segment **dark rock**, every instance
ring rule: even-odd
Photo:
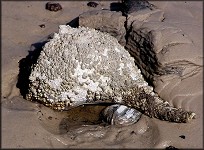
[[[175,146],[170,146],[165,148],[167,149],[165,150],[178,150],[180,149],[173,147]]]
[[[185,139],[185,135],[180,135],[179,137],[183,139]]]
[[[123,13],[126,14],[126,15],[131,13],[134,12],[144,9],[149,9],[151,10],[155,7],[147,1],[145,0],[140,1],[142,0],[122,0],[123,8]]]
[[[94,2],[89,2],[88,1],[87,6],[91,7],[95,7],[93,8],[97,7],[98,3]]]
[[[41,28],[45,28],[45,26],[46,25],[43,24],[39,25]]]
[[[113,11],[122,11],[123,9],[123,4],[119,2],[114,2],[110,4],[110,10]]]
[[[46,3],[46,8],[45,6],[46,9],[52,11],[56,11],[54,12],[61,10],[62,8],[62,6],[58,3],[57,3],[50,2]]]

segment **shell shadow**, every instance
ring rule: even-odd
[[[75,28],[79,27],[79,17],[77,17],[75,18],[66,24],[67,25],[71,26],[71,27]]]
[[[20,92],[23,97],[24,98],[25,98],[27,93],[28,93],[29,85],[29,77],[31,73],[31,66],[34,64],[36,64],[38,58],[43,47],[48,41],[51,36],[50,34],[49,36],[48,36],[42,40],[36,43],[32,44],[31,45],[30,50],[28,50],[28,55],[24,58],[22,58],[19,62],[19,71],[18,78],[17,82],[16,87],[20,89]]]

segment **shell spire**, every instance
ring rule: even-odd
[[[155,95],[153,97],[152,95],[147,93],[143,90],[142,91],[138,93],[138,89],[137,88],[133,88],[127,91],[123,90],[122,95],[123,100],[123,104],[136,109],[146,115],[152,118],[152,117],[167,121],[181,123],[185,123],[193,119],[195,119],[195,113],[190,111],[189,112],[181,109],[182,108],[176,108],[172,106],[166,101],[163,100],[159,97]]]

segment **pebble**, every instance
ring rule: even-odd
[[[98,3],[94,2],[89,2],[88,1],[87,6],[91,7],[95,7],[93,8],[97,7]]]
[[[62,6],[58,3],[57,3],[50,2],[46,3],[46,8],[45,6],[46,9],[52,11],[56,11],[54,12],[61,10],[62,8]]]

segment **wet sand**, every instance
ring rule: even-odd
[[[79,108],[75,113],[76,122],[71,122],[69,119],[70,112],[56,112],[37,103],[30,102],[23,99],[18,88],[16,86],[19,70],[19,61],[27,56],[31,45],[40,41],[50,34],[57,31],[60,24],[66,24],[83,12],[94,9],[105,8],[109,9],[111,1],[105,2],[100,2],[98,8],[91,8],[86,5],[88,1],[65,1],[59,2],[62,6],[64,10],[57,12],[52,12],[45,10],[46,1],[40,2],[33,1],[29,2],[14,2],[4,1],[2,4],[2,86],[2,95],[1,99],[2,105],[2,148],[139,148],[164,148],[169,146],[173,146],[177,148],[203,148],[203,69],[199,73],[182,81],[182,85],[172,91],[168,91],[171,87],[156,90],[161,91],[165,89],[170,96],[175,95],[171,103],[178,107],[182,107],[196,112],[197,118],[191,122],[185,124],[171,123],[152,118],[147,117],[143,115],[139,122],[130,126],[122,127],[108,126],[98,122],[98,117],[90,116],[90,120],[85,120],[83,116],[77,115],[77,111],[85,115],[90,115],[97,112],[98,108],[86,114],[82,111],[89,108]],[[159,2],[153,1],[154,4],[165,12],[165,22],[168,22],[182,29],[191,39],[198,48],[198,52],[203,58],[202,32],[203,34],[202,24],[203,20],[202,11],[203,13],[202,2]],[[45,25],[45,29],[40,27],[41,23]]]

